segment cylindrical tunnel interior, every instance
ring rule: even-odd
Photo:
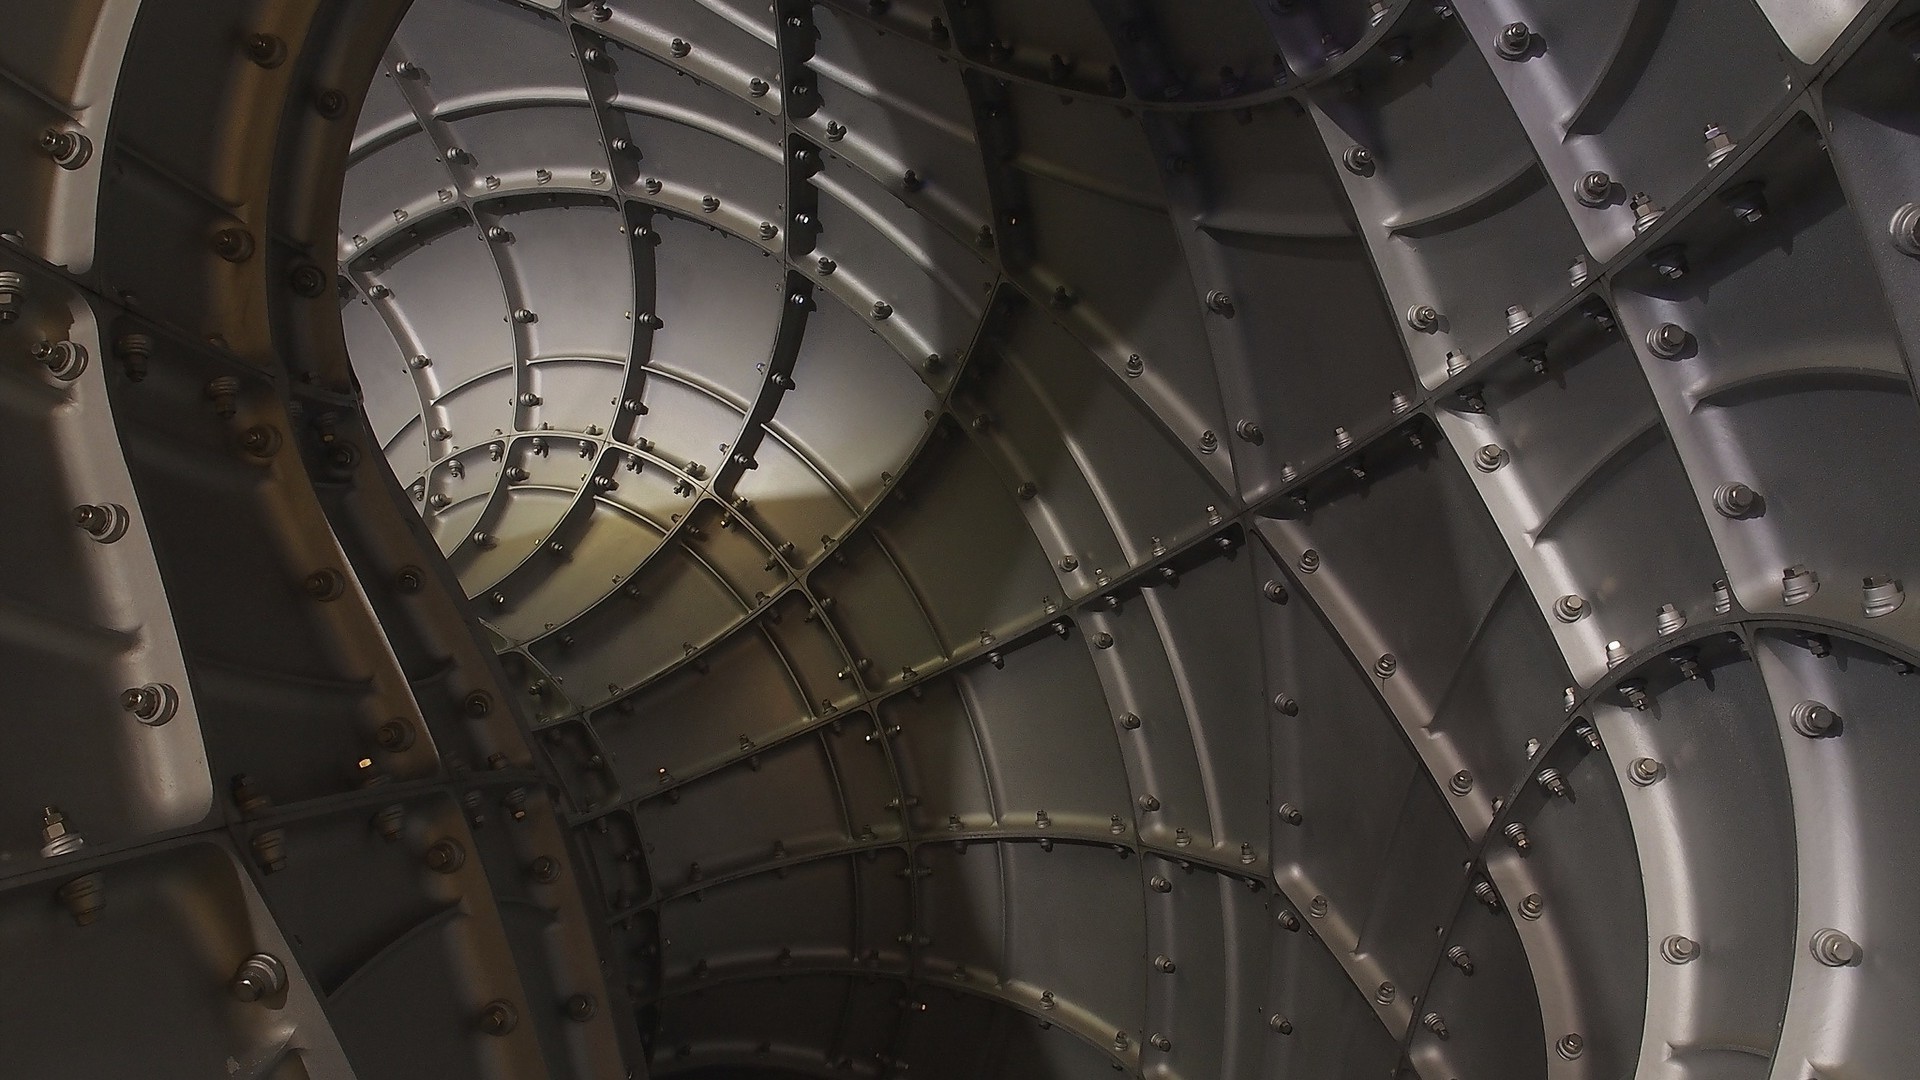
[[[1392,0],[92,0],[58,7],[1,0],[13,28],[0,57],[0,408],[19,467],[0,546],[0,675],[20,692],[0,743],[0,1071],[24,1076],[487,1077],[1262,1078],[1822,1080],[1905,1074],[1916,1052],[1915,730],[1920,431],[1910,355],[1920,340],[1920,3],[1915,0]]]

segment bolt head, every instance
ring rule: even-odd
[[[1823,928],[1815,933],[1810,940],[1810,948],[1816,959],[1824,965],[1834,967],[1850,966],[1859,962],[1863,954],[1861,947],[1845,933],[1832,928]]]
[[[1895,247],[1906,255],[1920,257],[1920,203],[1909,202],[1898,208],[1889,223],[1889,236]]]
[[[1670,935],[1662,941],[1661,951],[1663,958],[1668,962],[1674,964],[1685,964],[1697,958],[1701,951],[1699,943],[1683,935]]]
[[[1578,201],[1589,207],[1600,207],[1610,201],[1614,182],[1609,174],[1603,171],[1593,170],[1583,175],[1576,185],[1575,193]]]
[[[479,1025],[482,1031],[489,1035],[503,1036],[511,1032],[517,1025],[518,1013],[512,1004],[504,1000],[495,1000],[483,1008],[479,1020]]]
[[[1648,348],[1655,356],[1665,359],[1678,359],[1685,350],[1693,338],[1685,328],[1669,321],[1654,328],[1648,332],[1647,340]]]
[[[232,992],[238,1000],[249,1003],[259,1001],[281,990],[285,985],[285,968],[278,959],[266,953],[257,953],[244,960],[236,972],[229,985]]]
[[[1514,60],[1523,57],[1534,45],[1534,35],[1526,23],[1517,21],[1506,24],[1501,30],[1496,40],[1496,48],[1499,55],[1505,59]]]

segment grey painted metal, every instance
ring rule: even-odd
[[[1915,1056],[1914,702],[1916,533],[1920,5],[1910,0],[1311,0],[1281,4],[1144,0],[99,0],[9,7],[0,58],[0,384],[14,471],[0,614],[13,710],[3,732],[0,930],[8,944],[0,1052],[21,1075],[1210,1077],[1832,1078],[1905,1074]]]

